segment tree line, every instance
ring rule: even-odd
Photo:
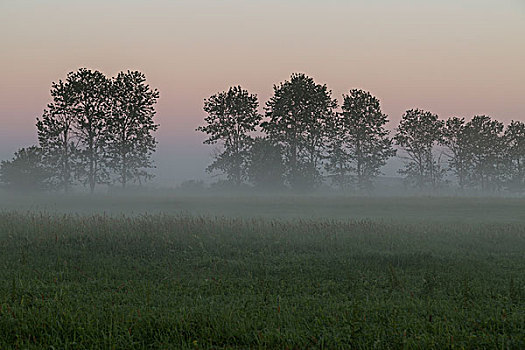
[[[341,107],[326,85],[317,84],[312,78],[302,74],[292,74],[291,78],[273,87],[273,96],[265,103],[263,115],[259,113],[258,97],[237,85],[210,97],[204,101],[205,125],[196,128],[209,136],[203,143],[218,145],[207,171],[224,175],[227,182],[236,186],[250,184],[260,188],[290,188],[296,190],[310,190],[327,181],[341,190],[353,189],[360,191],[369,191],[388,159],[397,155],[405,164],[399,171],[406,183],[421,190],[435,190],[453,181],[459,188],[486,191],[523,191],[525,187],[525,123],[513,120],[507,127],[488,116],[478,115],[469,120],[457,116],[441,121],[436,114],[418,108],[405,111],[392,137],[386,127],[389,118],[382,112],[379,100],[367,91],[354,89],[343,95]]]
[[[404,161],[399,172],[407,184],[422,190],[435,190],[452,183],[462,190],[469,189],[484,191],[525,191],[525,123],[513,120],[508,126],[488,116],[479,115],[468,120],[456,116],[441,121],[435,113],[418,109],[407,110],[392,134],[387,128],[388,116],[382,112],[379,100],[368,91],[354,89],[343,95],[340,106],[326,85],[319,84],[306,74],[292,74],[290,79],[273,86],[273,93],[260,114],[258,97],[237,85],[204,100],[205,124],[196,129],[208,135],[204,143],[217,146],[207,172],[224,176],[226,185],[236,187],[249,185],[262,189],[310,191],[327,182],[340,190],[369,191],[389,159],[396,156]],[[143,73],[136,71],[122,72],[111,78],[98,71],[82,68],[50,86],[52,101],[37,120],[38,145],[19,149],[12,159],[0,163],[0,181],[8,186],[26,189],[50,189],[70,191],[73,186],[84,185],[92,192],[98,184],[120,184],[123,188],[129,183],[142,183],[152,178],[150,170],[154,167],[152,159],[157,143],[153,134],[160,126],[153,121],[159,91],[150,88]]]
[[[119,183],[123,187],[132,182],[142,182],[153,176],[147,171],[153,167],[151,156],[155,150],[157,142],[152,134],[160,126],[154,122],[155,106],[160,92],[150,88],[143,73],[136,71],[119,72],[115,77],[109,78],[99,71],[82,68],[77,71],[68,73],[66,80],[52,83],[50,92],[52,100],[36,122],[38,145],[20,149],[15,154],[12,160],[1,162],[0,179],[4,184],[24,189],[60,189],[67,192],[75,185],[84,184],[93,193],[97,184]]]

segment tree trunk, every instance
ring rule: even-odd
[[[94,193],[95,185],[95,156],[93,144],[93,140],[94,139],[90,138],[89,143],[89,171],[88,178],[90,189],[90,193],[92,194]]]
[[[123,157],[122,162],[122,175],[121,173],[122,181],[122,188],[126,188],[127,180],[127,172],[126,155],[125,153],[121,156]]]
[[[357,161],[356,168],[358,184],[359,190],[362,190],[362,163],[361,145],[359,140],[358,139],[356,146],[356,155]]]

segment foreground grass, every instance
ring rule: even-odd
[[[371,220],[340,221],[296,219],[292,220],[213,218],[195,216],[151,215],[113,217],[5,212],[0,214],[0,281],[0,348],[252,348],[482,348],[525,349],[525,223],[484,223],[436,223]]]

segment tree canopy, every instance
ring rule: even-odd
[[[156,147],[156,141],[153,134],[159,126],[153,121],[158,94],[158,90],[152,90],[146,83],[146,78],[143,73],[136,71],[121,72],[114,78],[108,78],[99,71],[82,68],[68,74],[66,80],[52,83],[51,92],[52,100],[36,123],[39,145],[42,151],[42,156],[48,166],[52,180],[60,188],[67,191],[77,182],[88,186],[93,193],[97,184],[108,184],[117,182],[125,186],[130,181],[143,181],[151,177],[147,170],[154,166],[151,157]]]
[[[337,185],[344,189],[349,184],[354,184],[360,190],[370,189],[375,177],[379,175],[381,167],[386,164],[387,159],[397,154],[392,145],[392,140],[388,137],[389,132],[385,127],[388,121],[387,116],[381,112],[379,100],[366,91],[355,89],[350,91],[348,95],[343,95],[342,112],[337,114],[336,120],[331,124],[332,128],[330,135],[327,169]]]
[[[250,133],[255,131],[262,117],[257,110],[259,103],[256,95],[252,94],[238,86],[237,86],[211,96],[204,103],[204,111],[208,114],[205,119],[206,125],[198,127],[197,130],[206,133],[209,137],[203,142],[206,144],[220,144],[222,148],[215,154],[213,163],[206,169],[209,173],[217,170],[225,174],[230,182],[238,186],[245,181],[247,175],[246,168],[249,148],[252,142],[252,137]]]
[[[321,178],[320,169],[327,138],[329,134],[329,125],[335,117],[336,102],[327,86],[315,83],[314,79],[303,74],[292,74],[291,79],[274,86],[274,94],[266,104],[266,121],[261,124],[262,128],[269,138],[282,146],[284,154],[284,162],[286,171],[285,175],[288,185],[297,190],[310,189],[320,182]]]

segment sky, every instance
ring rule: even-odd
[[[9,159],[18,148],[36,143],[35,120],[50,101],[49,90],[52,82],[66,77],[67,73],[82,67],[99,70],[110,76],[129,69],[145,72],[149,84],[160,91],[156,120],[161,125],[156,135],[159,143],[156,155],[157,182],[173,185],[191,178],[207,178],[204,169],[209,162],[213,146],[201,145],[205,137],[194,129],[204,123],[203,99],[237,84],[258,95],[262,108],[273,92],[273,85],[288,79],[291,73],[301,72],[311,76],[319,83],[327,84],[337,99],[354,87],[368,90],[381,100],[382,108],[391,121],[388,127],[394,130],[405,109],[416,108],[430,110],[444,119],[454,115],[469,117],[478,114],[486,114],[506,123],[512,120],[525,120],[525,0],[196,0],[94,0],[88,1],[0,0],[0,159]]]

